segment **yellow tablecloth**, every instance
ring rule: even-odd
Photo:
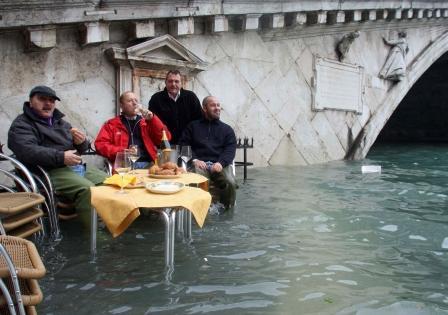
[[[192,212],[193,216],[200,227],[202,227],[208,212],[211,201],[211,195],[202,189],[190,187],[186,187],[181,191],[177,193],[169,195],[156,194],[148,192],[145,188],[131,189],[125,189],[129,194],[118,194],[114,193],[120,188],[112,186],[100,186],[96,187],[91,187],[91,198],[92,206],[95,207],[98,214],[102,219],[113,236],[116,237],[125,231],[128,227],[140,214],[139,207],[154,208],[183,207]],[[194,183],[201,183],[205,177],[197,174],[190,174],[195,176],[184,176],[173,180],[181,182]],[[191,182],[195,179],[200,182]]]

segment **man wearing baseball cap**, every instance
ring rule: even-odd
[[[81,155],[90,147],[85,134],[75,128],[69,123],[63,119],[64,114],[54,107],[60,99],[52,88],[45,86],[36,86],[30,91],[29,100],[23,104],[23,112],[13,121],[8,133],[8,146],[14,153],[17,159],[31,170],[35,170],[38,165],[42,167],[48,172],[55,190],[62,196],[75,203],[76,211],[90,213],[90,187],[102,183],[106,176],[105,173],[95,168],[87,167],[84,177],[73,170],[81,164]]]

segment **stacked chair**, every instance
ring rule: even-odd
[[[42,223],[40,219],[43,215],[43,212],[39,205],[44,204],[45,199],[42,195],[30,192],[5,192],[0,194],[0,230],[1,234],[6,234],[23,238],[26,238],[42,230]]]
[[[37,167],[36,171],[38,174],[30,172],[24,165],[14,158],[0,152],[0,160],[2,163],[0,166],[0,173],[5,179],[9,179],[9,182],[4,181],[0,181],[0,190],[4,192],[9,192],[11,193],[24,192],[44,195],[44,200],[41,204],[34,206],[43,210],[44,214],[48,217],[50,228],[49,235],[55,240],[60,239],[60,232],[56,209],[56,205],[53,188],[49,176],[42,168]],[[43,237],[45,235],[45,231],[41,230],[40,236]],[[0,217],[3,215],[0,211]],[[38,219],[42,222],[42,218]]]
[[[0,297],[0,314],[14,314],[26,315],[37,314],[34,306],[38,304],[43,300],[43,295],[37,280],[45,275],[46,271],[35,246],[32,242],[25,239],[12,236],[1,235],[0,238],[0,289],[3,293]]]

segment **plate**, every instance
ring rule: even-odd
[[[186,184],[176,182],[168,181],[157,181],[159,182],[147,183],[146,185],[146,189],[151,192],[153,193],[162,194],[173,194],[178,192],[184,188]]]
[[[181,174],[175,175],[161,175],[153,174],[149,174],[149,177],[159,179],[172,179],[181,177]]]

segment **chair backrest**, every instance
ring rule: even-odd
[[[22,173],[27,182],[30,187],[32,192],[39,193],[39,190],[37,185],[31,173],[28,169],[28,168],[24,166],[21,162],[14,158],[3,153],[0,153],[0,160],[8,161],[17,169]]]
[[[7,190],[18,191],[16,190],[20,191],[31,192],[31,189],[29,185],[20,177],[16,174],[10,171],[0,168],[0,173],[4,174],[6,177],[11,179],[15,182],[16,186],[20,186],[15,189],[11,187]],[[2,183],[5,187],[9,187],[6,183]]]
[[[22,315],[26,315],[24,307],[16,270],[14,265],[8,253],[2,244],[0,244],[0,256],[5,259],[8,270],[13,284],[15,299],[18,306],[19,314]],[[0,278],[0,289],[3,293],[3,294],[7,301],[10,314],[16,315],[14,304],[10,293],[3,281]]]

